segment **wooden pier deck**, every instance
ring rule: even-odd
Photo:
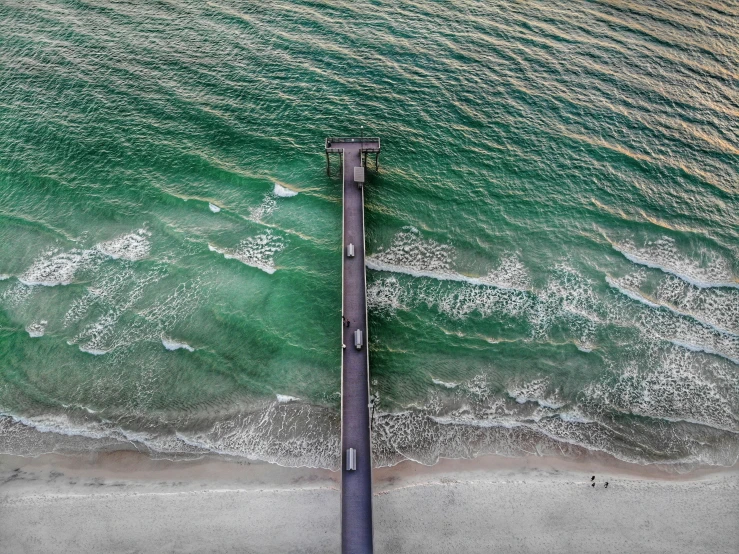
[[[341,412],[342,472],[341,495],[342,553],[347,554],[365,554],[373,552],[372,492],[372,465],[370,435],[368,334],[367,323],[364,212],[364,188],[355,182],[355,168],[364,165],[368,154],[375,154],[375,165],[380,151],[380,140],[376,138],[328,138],[326,142],[327,163],[329,153],[340,153],[342,158],[343,209],[342,274],[342,313],[349,326],[342,324],[342,405]],[[346,450],[350,448],[356,449],[356,470],[347,470]],[[355,346],[354,334],[358,328],[362,333],[362,347],[358,350]],[[347,257],[347,247],[350,243],[354,245],[354,257]]]

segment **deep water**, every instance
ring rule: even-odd
[[[739,455],[739,6],[736,2],[643,1],[199,1],[144,2],[4,0],[0,6],[0,415],[0,451],[27,454],[95,448],[147,448],[153,455],[186,456],[212,451],[294,465],[337,467],[339,459],[341,203],[339,175],[326,176],[323,137],[364,133],[383,138],[379,173],[369,175],[366,212],[375,464],[500,454],[607,452],[623,460],[683,467],[735,464]]]

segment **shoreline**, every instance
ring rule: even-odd
[[[491,543],[502,552],[581,554],[595,552],[734,553],[739,542],[739,528],[734,521],[739,509],[739,463],[729,468],[707,468],[679,474],[590,455],[575,459],[543,457],[508,458],[490,455],[470,460],[443,459],[429,467],[411,461],[373,470],[374,490],[375,552],[489,552]],[[0,454],[0,542],[7,553],[84,552],[236,552],[338,552],[340,548],[340,472],[323,469],[283,467],[265,462],[208,457],[186,461],[156,460],[143,453],[126,450],[79,455],[47,454],[32,458]],[[589,486],[594,473],[597,487]]]
[[[0,484],[6,479],[2,476],[16,468],[27,472],[60,471],[71,476],[101,479],[147,482],[167,476],[168,481],[178,481],[188,477],[193,479],[249,483],[253,479],[262,484],[273,482],[277,486],[295,476],[334,483],[340,487],[340,471],[321,468],[284,466],[269,462],[216,454],[207,454],[197,458],[174,459],[153,457],[148,453],[135,450],[101,450],[75,453],[46,453],[34,456],[0,453]],[[668,464],[639,464],[622,461],[608,454],[595,452],[576,457],[537,455],[516,457],[488,454],[472,458],[441,458],[434,465],[426,465],[409,459],[394,465],[373,468],[373,484],[387,489],[401,477],[405,479],[423,480],[450,473],[466,473],[472,475],[481,475],[485,473],[545,471],[555,475],[559,473],[607,474],[636,480],[675,481],[695,481],[723,474],[739,474],[739,461],[731,466],[700,466],[687,470]]]

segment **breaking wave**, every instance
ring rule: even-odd
[[[183,349],[190,352],[194,352],[196,350],[191,346],[186,343],[179,342],[169,339],[162,337],[162,344],[166,350],[171,351],[180,350],[178,349]]]
[[[151,233],[144,229],[139,229],[138,231],[125,235],[119,237],[110,241],[102,242],[96,246],[97,250],[114,259],[122,259],[132,261],[141,260],[149,255],[151,245],[149,239]]]
[[[274,184],[273,195],[277,197],[284,198],[294,197],[299,194],[298,191],[295,191],[287,187],[275,182]]]
[[[101,242],[91,249],[87,250],[73,249],[69,251],[53,250],[47,252],[38,257],[29,268],[18,277],[19,281],[25,285],[32,286],[49,286],[68,285],[72,283],[77,273],[82,270],[93,268],[101,263],[105,256],[115,259],[134,261],[142,259],[148,255],[150,250],[149,232],[144,229],[140,229],[133,233],[123,235],[109,241]]]
[[[270,229],[262,234],[242,240],[235,249],[225,249],[209,244],[209,249],[222,255],[227,259],[235,259],[245,264],[259,269],[269,274],[273,274],[276,270],[273,257],[285,247],[284,239],[274,234]]]
[[[647,243],[642,247],[637,247],[633,241],[625,241],[621,243],[612,243],[612,247],[634,263],[657,269],[676,276],[686,282],[700,288],[723,287],[739,288],[739,279],[733,274],[730,264],[726,259],[706,250],[700,252],[702,260],[698,262],[684,255],[677,249],[674,239],[664,237]]]

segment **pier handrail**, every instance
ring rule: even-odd
[[[364,146],[360,149],[364,152],[376,153],[380,151],[381,146],[379,137],[327,137],[325,140],[325,148],[328,153],[341,153],[342,148],[329,147],[329,143],[360,143]]]
[[[380,143],[380,137],[327,137],[325,142],[355,142]]]

